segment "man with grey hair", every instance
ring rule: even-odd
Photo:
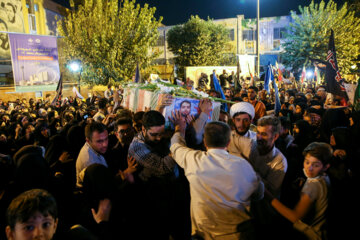
[[[207,151],[194,150],[187,147],[184,139],[186,125],[185,120],[178,111],[175,115],[175,133],[171,140],[171,153],[177,163],[183,168],[190,185],[191,201],[191,211],[192,235],[204,239],[247,239],[250,233],[252,224],[248,212],[251,200],[260,200],[263,196],[264,187],[263,184],[251,166],[245,159],[228,153],[226,149],[229,144],[231,131],[229,126],[225,123],[221,122],[210,122],[205,126],[204,141]]]
[[[279,150],[275,146],[275,142],[278,138],[280,133],[280,120],[275,116],[264,116],[257,121],[257,138],[255,144],[255,148],[251,152],[249,161],[255,170],[260,176],[265,185],[265,188],[276,197],[280,197],[281,188],[284,177],[287,170],[287,160]],[[255,220],[255,232],[258,234],[257,239],[262,239],[269,236],[271,238],[276,235],[280,223],[277,214],[266,200],[256,202],[250,207]]]
[[[273,116],[264,116],[258,120],[257,127],[257,132],[256,149],[251,152],[249,160],[255,170],[261,177],[264,182],[266,188],[275,196],[279,196],[280,194],[281,185],[287,170],[287,161],[283,154],[275,147],[275,142],[278,138],[280,133],[280,121],[277,117]]]

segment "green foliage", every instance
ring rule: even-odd
[[[215,66],[223,62],[223,54],[227,47],[227,43],[229,40],[228,31],[224,26],[213,23],[210,19],[206,21],[201,19],[197,16],[191,16],[188,22],[182,25],[178,25],[170,29],[167,34],[168,47],[175,55],[175,63],[179,66],[178,71],[178,75],[182,76],[183,72],[185,66]]]
[[[156,8],[150,8],[146,3],[143,8],[133,0],[87,0],[80,4],[76,4],[76,8],[73,0],[71,2],[72,10],[65,19],[58,24],[59,32],[63,39],[65,46],[64,53],[67,61],[75,59],[81,60],[83,67],[82,80],[90,85],[99,84],[106,84],[110,81],[130,80],[135,73],[137,61],[142,68],[148,67],[153,59],[156,58],[156,54],[149,51],[155,44],[158,38],[158,33],[157,28],[163,19],[156,20],[154,16]]]
[[[304,64],[308,66],[311,65],[310,59],[320,59],[325,61],[327,53],[330,34],[330,30],[334,29],[335,44],[338,63],[341,73],[344,74],[351,72],[351,66],[357,63],[357,59],[360,53],[360,19],[354,16],[354,11],[349,11],[346,3],[337,11],[337,4],[330,0],[327,4],[323,1],[316,5],[313,0],[310,5],[306,7],[299,7],[300,15],[298,15],[294,12],[291,13],[293,20],[289,27],[285,42],[282,46],[284,47],[284,52],[282,55],[284,64],[292,68],[296,71],[301,68]]]

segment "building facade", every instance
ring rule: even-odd
[[[279,55],[282,50],[281,45],[285,38],[286,27],[291,23],[291,16],[281,16],[279,17],[274,17],[260,18],[260,31],[259,38],[260,42],[259,46],[260,50],[260,65],[265,66],[270,61],[273,65],[277,59],[279,62]],[[232,18],[213,20],[215,24],[220,24],[224,26],[229,30],[230,48],[228,53],[229,57],[236,58],[236,55],[256,55],[256,19],[245,19],[243,15],[237,15],[237,18]],[[156,46],[156,50],[162,52],[155,63],[161,65],[170,65],[174,64],[174,55],[168,48],[166,37],[167,33],[173,26],[164,26],[158,28],[159,34],[159,38]]]

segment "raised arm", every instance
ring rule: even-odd
[[[198,107],[200,111],[200,114],[198,118],[194,121],[193,126],[193,127],[195,131],[196,144],[200,144],[202,141],[204,132],[204,128],[210,115],[210,113],[212,110],[212,104],[211,100],[207,99],[201,99]]]

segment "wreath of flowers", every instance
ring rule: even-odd
[[[165,94],[169,94],[175,97],[191,98],[200,99],[207,98],[213,101],[225,103],[234,103],[234,102],[227,100],[219,98],[209,96],[207,93],[193,89],[194,90],[188,90],[186,89],[182,86],[172,84],[166,81],[160,80],[162,79],[158,79],[149,83],[147,82],[143,83],[139,83],[129,82],[121,84],[122,89],[123,88],[136,88],[148,91],[157,92]]]

